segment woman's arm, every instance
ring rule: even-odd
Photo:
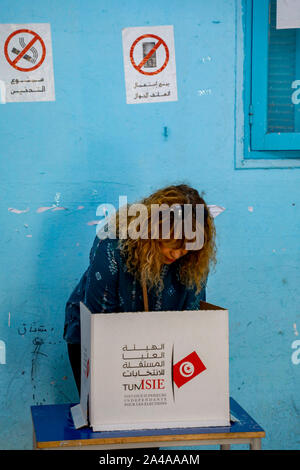
[[[118,300],[118,269],[119,271],[118,259],[116,251],[117,240],[112,240],[108,239],[102,240],[98,239],[98,242],[95,248],[87,274],[86,286],[85,290],[84,301],[85,305],[89,308],[92,313],[105,313],[118,312],[119,301]]]

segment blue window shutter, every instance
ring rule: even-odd
[[[276,30],[276,0],[253,0],[252,47],[252,86],[251,101],[252,107],[251,142],[251,150],[300,150],[300,144],[299,119],[300,105],[293,104],[291,98],[294,91],[291,85],[300,75],[299,65],[297,61],[297,50],[300,55],[299,30],[294,29]]]
[[[295,106],[292,102],[291,97],[292,93],[291,84],[295,79],[296,75],[296,41],[297,37],[295,29],[276,29],[276,0],[271,1],[270,17],[271,25],[269,35],[269,43],[268,66],[268,114],[267,119],[268,123],[267,128],[267,132],[295,132]]]

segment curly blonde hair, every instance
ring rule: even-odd
[[[138,223],[138,227],[146,226],[148,232],[146,240],[141,237],[134,239],[127,235],[127,226],[137,217],[128,215],[130,205],[125,206],[127,210],[125,237],[120,212],[124,207],[119,209],[116,214],[116,233],[119,240],[119,246],[122,254],[125,258],[127,269],[142,283],[146,283],[148,288],[156,288],[159,293],[163,288],[163,282],[161,275],[163,265],[160,254],[160,243],[166,244],[174,249],[184,248],[187,240],[183,237],[179,239],[174,232],[174,219],[170,225],[170,237],[166,241],[162,236],[162,218],[159,218],[158,237],[154,240],[150,232],[151,206],[166,204],[170,207],[174,204],[178,205],[191,204],[193,212],[193,231],[196,225],[195,216],[195,208],[197,204],[204,204],[204,242],[202,248],[198,250],[191,250],[178,260],[180,280],[187,288],[196,288],[196,293],[200,292],[204,285],[211,266],[216,264],[215,226],[204,199],[200,196],[197,190],[185,184],[167,186],[158,190],[140,201],[147,209],[147,218]]]

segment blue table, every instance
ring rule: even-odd
[[[70,412],[70,408],[75,404],[31,406],[31,411],[33,423],[33,449],[99,449],[97,450],[157,447],[216,445],[220,445],[222,450],[229,450],[231,444],[249,444],[251,450],[261,450],[261,438],[265,437],[265,432],[234,399],[230,397],[230,409],[231,417],[230,426],[220,427],[187,428],[167,429],[93,432],[90,426],[75,430]]]

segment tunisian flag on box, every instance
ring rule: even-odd
[[[205,366],[198,355],[194,350],[193,352],[178,362],[173,366],[173,380],[177,386],[179,388],[186,383],[205,370],[207,370]]]

